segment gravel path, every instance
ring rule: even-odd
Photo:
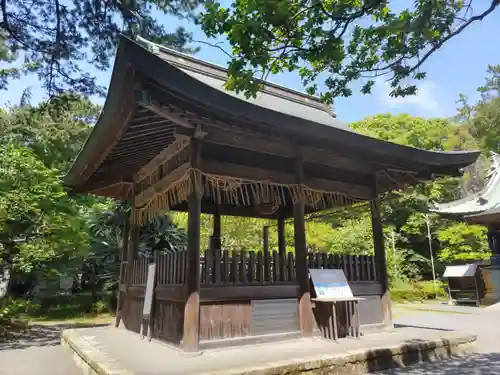
[[[0,341],[0,375],[81,375],[82,372],[74,363],[71,356],[64,348],[60,346],[60,330],[68,327],[61,325],[33,325],[27,331],[9,335],[6,340]]]
[[[428,374],[445,375],[495,375],[500,374],[500,324],[498,324],[500,312],[494,309],[487,309],[474,307],[453,309],[440,307],[441,312],[421,311],[411,311],[409,314],[407,309],[401,309],[401,317],[394,319],[395,325],[428,328],[446,331],[451,330],[477,334],[478,338],[476,345],[476,354],[464,358],[460,358],[419,365],[404,369],[385,372],[380,374],[397,374],[420,375]],[[425,307],[433,310],[432,306]],[[460,312],[455,314],[453,310]],[[398,309],[396,309],[396,317]]]
[[[395,309],[396,316],[395,325],[428,328],[445,331],[456,330],[467,333],[478,334],[477,353],[469,357],[424,364],[404,369],[380,373],[380,375],[395,374],[422,375],[426,374],[447,375],[495,375],[500,374],[500,324],[498,324],[500,311],[494,309],[468,308],[453,309],[441,306],[435,307],[441,312],[429,311],[420,311],[412,309]],[[35,325],[25,332],[13,334],[6,340],[0,341],[0,375],[82,375],[81,370],[77,368],[68,352],[60,346],[60,330],[69,327],[61,325]],[[426,310],[433,310],[433,306],[426,306]]]

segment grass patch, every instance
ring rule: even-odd
[[[439,313],[444,314],[456,314],[469,315],[473,314],[473,312],[469,312],[461,311],[450,309],[434,309],[430,307],[425,307],[425,304],[423,305],[409,304],[404,304],[398,303],[393,306],[393,309],[399,309],[408,311],[421,312]]]
[[[113,314],[103,313],[105,314],[93,314],[77,316],[70,317],[66,317],[62,319],[58,319],[53,317],[44,316],[38,317],[25,317],[25,320],[30,324],[45,324],[50,325],[50,324],[89,325],[95,325],[108,324],[112,323],[113,319]]]
[[[402,303],[407,302],[422,302],[428,300],[444,300],[447,295],[445,289],[445,283],[440,282],[436,282],[436,286],[432,281],[420,281],[416,282],[396,281],[391,286],[391,297],[393,301]]]
[[[31,300],[13,299],[5,299],[1,301],[0,310],[0,335],[4,335],[9,333],[18,331],[24,327],[35,324],[43,324],[48,325],[52,324],[75,325],[94,325],[109,324],[112,322],[112,318],[116,304],[113,305],[113,299],[104,296],[97,300],[93,296],[86,294],[78,294],[74,295],[53,295]]]

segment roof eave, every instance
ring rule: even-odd
[[[392,157],[399,157],[423,165],[430,173],[449,174],[456,173],[464,167],[473,163],[479,156],[480,152],[458,152],[452,153],[432,152],[399,145],[345,130],[302,119],[245,102],[212,87],[186,74],[179,69],[169,64],[132,40],[122,37],[119,43],[108,93],[101,115],[74,163],[64,178],[65,184],[72,187],[82,185],[82,174],[91,162],[93,155],[104,151],[106,145],[101,144],[100,140],[108,131],[114,120],[113,116],[117,109],[122,94],[121,85],[126,78],[127,67],[130,63],[138,73],[155,81],[161,86],[177,95],[189,95],[189,100],[201,107],[207,107],[226,116],[236,118],[240,117],[257,124],[262,123],[281,132],[294,134],[299,137],[320,142],[328,148],[341,144],[360,152],[366,151]],[[122,128],[127,124],[121,124]]]
[[[469,224],[482,225],[490,225],[494,224],[496,225],[500,225],[500,212],[496,211],[494,212],[490,212],[486,211],[478,214],[465,216],[464,220]]]
[[[63,182],[66,186],[74,188],[86,181],[80,181],[80,177],[87,167],[94,153],[100,151],[97,147],[100,137],[107,131],[113,120],[113,115],[118,110],[118,106],[120,102],[122,82],[126,78],[127,68],[127,61],[125,47],[123,41],[125,40],[121,37],[118,46],[114,66],[113,66],[111,78],[106,99],[98,119],[87,139],[74,161],[69,170],[63,178]]]
[[[287,115],[248,103],[209,86],[184,73],[179,69],[167,63],[138,44],[130,40],[125,40],[129,53],[129,58],[141,73],[157,82],[161,86],[179,95],[188,91],[191,100],[202,107],[211,108],[218,113],[223,113],[229,117],[240,117],[255,123],[264,123],[268,126],[304,137],[344,144],[359,150],[370,150],[393,157],[399,153],[404,158],[427,165],[433,173],[435,169],[439,173],[442,167],[457,171],[473,163],[480,155],[480,151],[451,152],[453,153],[426,151],[381,140],[350,131],[332,127]],[[162,69],[153,69],[159,62],[166,66]],[[444,174],[450,174],[449,170]]]

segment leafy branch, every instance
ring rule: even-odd
[[[201,19],[202,28],[209,37],[227,36],[232,49],[232,55],[229,66],[229,75],[226,87],[231,90],[242,91],[248,96],[254,96],[262,83],[256,72],[275,73],[297,70],[308,93],[318,95],[320,78],[324,87],[320,98],[330,104],[336,96],[352,96],[351,83],[362,79],[361,93],[369,94],[377,77],[386,77],[390,84],[392,97],[416,94],[416,87],[413,81],[424,79],[426,74],[420,70],[426,61],[448,41],[461,33],[472,24],[482,20],[498,8],[500,0],[490,0],[487,8],[476,14],[472,10],[472,0],[465,2],[460,0],[441,2],[430,0],[417,0],[413,7],[397,11],[391,10],[387,0],[352,0],[344,1],[322,0],[277,0],[269,2],[254,0],[234,1],[229,9],[216,2],[207,4]]]

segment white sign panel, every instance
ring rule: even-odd
[[[154,289],[156,264],[152,263],[148,265],[147,281],[145,293],[144,297],[143,314],[143,318],[148,319],[151,313],[152,304],[153,298],[153,293]]]
[[[309,272],[318,298],[352,298],[353,295],[343,270],[339,269],[310,269]]]
[[[470,277],[474,276],[476,272],[477,266],[476,264],[470,264],[470,265],[448,266],[447,266],[443,275],[444,278],[457,277]]]

